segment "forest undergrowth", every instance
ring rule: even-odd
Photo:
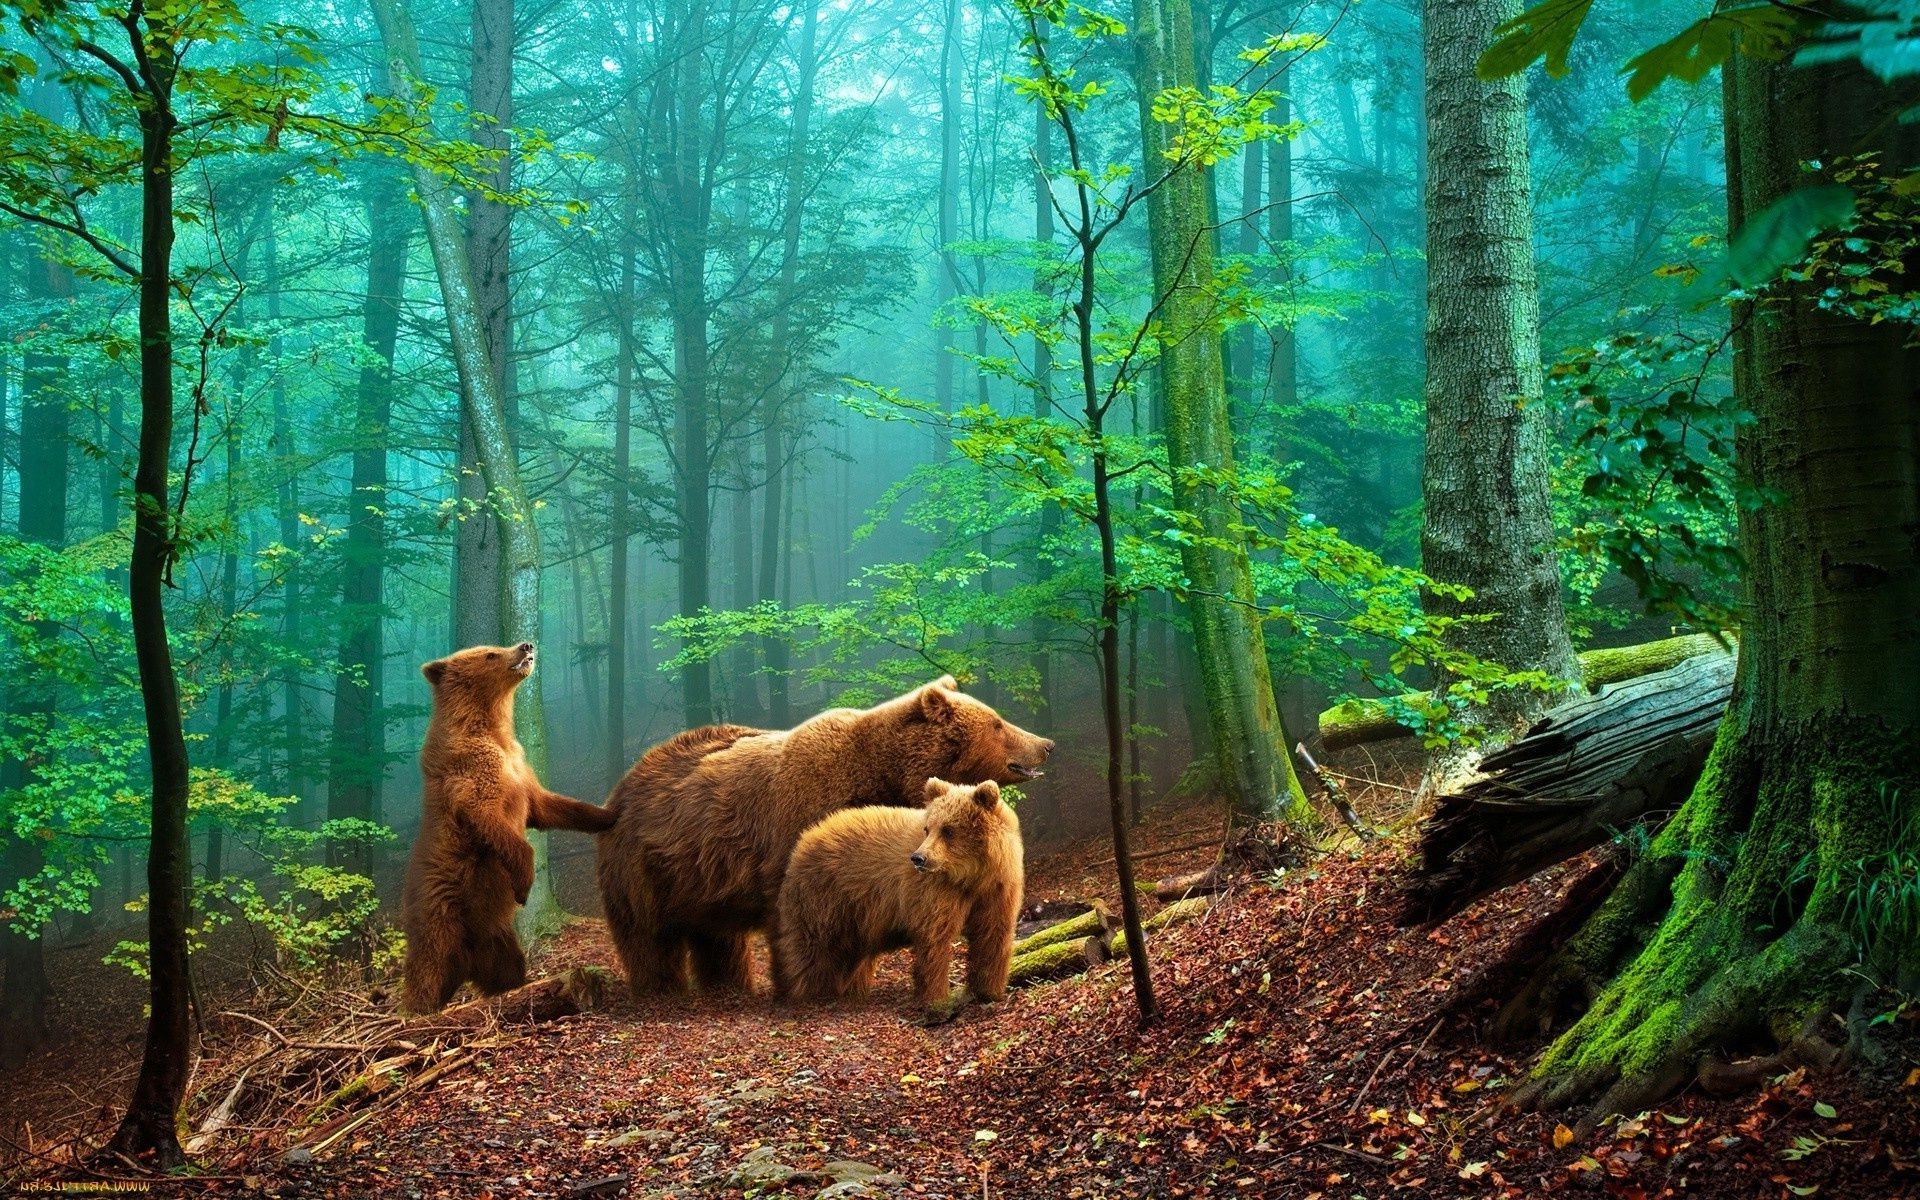
[[[1150,1197],[1265,1196],[1323,1200],[1386,1196],[1885,1197],[1920,1195],[1920,1044],[1910,1023],[1890,1034],[1888,1061],[1854,1072],[1776,1074],[1758,1090],[1720,1098],[1688,1090],[1650,1111],[1624,1114],[1577,1140],[1564,1114],[1517,1113],[1501,1105],[1539,1045],[1491,1045],[1482,1030],[1513,981],[1502,960],[1587,872],[1608,869],[1602,851],[1487,899],[1435,929],[1396,926],[1393,899],[1407,845],[1396,835],[1364,847],[1350,843],[1285,876],[1242,883],[1198,920],[1166,930],[1148,942],[1164,998],[1161,1021],[1138,1030],[1124,963],[1016,992],[1010,1001],[930,1029],[910,1019],[904,955],[888,961],[870,1005],[810,1012],[776,1009],[764,996],[633,1002],[617,986],[599,1009],[526,1027],[491,1027],[441,1055],[442,1074],[365,1103],[371,1116],[315,1151],[313,1133],[331,1114],[304,1100],[233,1123],[207,1142],[196,1176],[151,1182],[160,1194],[313,1197],[705,1196]],[[117,1063],[121,1048],[96,1036],[52,1051],[4,1102],[5,1182],[134,1178],[76,1156],[108,1131],[125,1080],[88,1066],[88,1043]],[[296,1015],[318,1010],[280,981],[246,988],[236,979],[214,993],[189,1119],[200,1125],[221,1098],[205,1085],[238,1057],[342,1035]],[[1203,867],[1220,815],[1204,800],[1151,807],[1136,843],[1147,877]],[[1029,867],[1029,900],[1089,900],[1111,891],[1109,850],[1094,838],[1036,850]],[[580,918],[534,956],[536,976],[614,961],[602,923]],[[1390,782],[1355,792],[1362,815],[1375,825],[1404,823],[1409,798]],[[54,1126],[22,1126],[12,1111],[64,1114]],[[351,1001],[379,1012],[378,988]]]

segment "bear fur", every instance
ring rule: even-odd
[[[402,900],[405,947],[403,1006],[414,1012],[437,1012],[468,979],[483,996],[509,990],[525,983],[525,960],[513,926],[516,905],[525,903],[534,881],[534,853],[524,834],[528,828],[558,828],[598,832],[612,827],[612,811],[548,791],[537,780],[513,731],[513,693],[534,670],[534,645],[525,642],[514,648],[475,646],[421,667],[432,688],[432,711],[420,762],[424,784],[421,826],[414,842]]]
[[[750,987],[749,935],[773,921],[782,878],[795,843],[810,825],[840,808],[870,805],[917,806],[928,778],[1009,783],[1037,777],[1055,743],[1005,722],[990,706],[961,693],[950,676],[868,709],[832,709],[784,732],[721,724],[688,731],[648,751],[615,788],[609,801],[617,822],[598,847],[598,874],[608,926],[635,994],[684,991],[690,974],[704,988]]]
[[[879,955],[903,947],[912,947],[914,1000],[926,1010],[945,1006],[955,937],[964,933],[968,946],[966,981],[968,998],[991,1002],[1004,998],[1023,885],[1023,850],[1018,819],[993,781],[964,787],[935,778],[925,783],[926,808],[870,807],[835,812],[806,831],[795,848],[780,891],[774,960],[776,996],[797,1001],[821,1001],[866,995]]]

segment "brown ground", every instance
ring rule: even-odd
[[[306,1164],[276,1162],[285,1130],[264,1128],[203,1164],[218,1177],[163,1185],[182,1194],[324,1197],[819,1196],[827,1162],[853,1159],[905,1177],[871,1195],[1010,1198],[1241,1196],[1336,1200],[1358,1197],[1823,1197],[1864,1200],[1920,1194],[1920,1039],[1897,1029],[1888,1061],[1854,1074],[1787,1076],[1732,1100],[1684,1093],[1650,1114],[1627,1114],[1587,1142],[1570,1141],[1555,1115],[1515,1115],[1497,1102],[1535,1047],[1493,1048],[1476,1034],[1490,1002],[1454,1012],[1458,1000],[1586,864],[1559,869],[1480,904],[1434,931],[1395,928],[1387,904],[1403,850],[1392,840],[1361,853],[1339,852],[1278,882],[1246,884],[1199,921],[1165,932],[1150,946],[1163,1020],[1138,1031],[1125,965],[1016,993],[1010,1002],[931,1030],[910,1023],[904,960],[890,963],[870,1006],[809,1013],[778,1011],[764,998],[631,1003],[552,1023],[501,1044]],[[78,1077],[22,1076],[5,1103],[10,1139],[24,1110],[71,1118],[102,1107],[123,1085],[92,1086],[133,1048],[105,1038]],[[1112,897],[1110,849],[1093,839],[1032,857],[1031,899]],[[1138,834],[1141,853],[1197,842],[1218,830],[1219,815],[1206,805],[1152,809]],[[601,923],[580,920],[537,958],[536,973],[612,958]],[[729,1186],[728,1176],[754,1153],[802,1173],[784,1185]],[[1206,848],[1148,858],[1141,873],[1152,877],[1204,866]],[[1387,788],[1355,797],[1376,820],[1405,810],[1405,798]]]

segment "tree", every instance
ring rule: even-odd
[[[1538,287],[1535,273],[1524,82],[1517,76],[1482,83],[1474,70],[1495,25],[1515,14],[1519,0],[1426,0],[1424,30],[1426,64],[1428,265],[1426,434],[1422,568],[1432,578],[1472,588],[1470,600],[1431,592],[1428,609],[1439,616],[1461,618],[1449,635],[1459,650],[1517,671],[1542,671],[1558,679],[1578,679],[1563,606],[1548,487],[1548,438],[1541,396]],[[1507,687],[1471,697],[1495,739],[1515,731],[1551,701],[1547,691]],[[1447,771],[1452,756],[1442,756],[1433,770]]]
[[[538,640],[541,610],[541,551],[536,515],[519,469],[506,406],[474,285],[466,237],[458,224],[447,181],[424,155],[414,154],[411,160],[412,173],[439,282],[459,383],[462,408],[472,426],[479,463],[501,540],[503,639],[510,643]],[[409,109],[418,106],[419,51],[411,17],[401,0],[370,0],[385,48],[389,89],[397,102]],[[516,731],[537,777],[547,772],[547,738],[538,674],[522,686],[516,705]],[[549,873],[544,871],[521,916],[522,929],[539,926],[553,905]],[[537,866],[544,862],[545,838],[534,839]]]
[[[1205,103],[1195,85],[1191,7],[1154,0],[1134,0],[1143,146],[1150,164],[1172,160],[1162,185],[1146,194],[1155,282],[1159,363],[1174,502],[1196,525],[1194,535],[1181,541],[1181,558],[1188,580],[1188,604],[1215,762],[1230,812],[1229,856],[1238,856],[1276,822],[1311,830],[1317,824],[1292,767],[1275,699],[1238,502],[1227,485],[1235,463],[1221,352],[1222,303],[1215,283],[1206,165],[1188,150],[1168,144],[1165,122],[1155,117],[1155,107]]]
[[[348,524],[342,547],[341,648],[335,675],[328,799],[328,819],[375,820],[380,782],[384,774],[386,715],[384,711],[386,524],[388,474],[387,457],[393,395],[392,369],[399,328],[409,239],[396,179],[382,170],[367,179],[368,252],[361,336],[369,360],[362,363],[357,378]],[[370,842],[341,843],[331,864],[371,877]]]
[[[1799,66],[1763,37],[1722,28],[1737,50],[1723,65],[1729,212],[1736,273],[1750,247],[1818,229],[1780,215],[1840,195],[1849,213],[1794,271],[1749,277],[1735,311],[1734,390],[1753,418],[1738,434],[1741,469],[1774,499],[1740,516],[1744,617],[1733,699],[1700,783],[1596,912],[1509,1008],[1508,1022],[1525,1025],[1594,999],[1543,1056],[1520,1100],[1552,1106],[1596,1099],[1586,1120],[1643,1107],[1723,1054],[1769,1038],[1795,1052],[1834,1029],[1827,1014],[1847,1011],[1849,1040],[1858,1039],[1882,989],[1911,989],[1920,977],[1920,948],[1898,895],[1920,840],[1920,696],[1910,684],[1920,666],[1914,620],[1920,601],[1920,415],[1911,401],[1920,359],[1905,323],[1878,319],[1871,296],[1912,288],[1870,252],[1875,239],[1911,239],[1917,214],[1878,174],[1876,154],[1902,165],[1920,160],[1920,130],[1893,119],[1913,98],[1842,54]],[[1704,19],[1681,36],[1756,12],[1777,31],[1795,19],[1763,5]],[[1483,71],[1521,70],[1533,56],[1488,54]],[[1646,54],[1656,84],[1680,38]],[[1804,163],[1820,163],[1830,182],[1811,189]]]
[[[20,406],[18,534],[22,539],[57,548],[66,543],[68,474],[71,452],[65,354],[32,348],[24,355]],[[0,933],[6,973],[0,992],[0,1062],[14,1063],[45,1037],[50,987],[44,964],[44,929],[16,929],[11,921]],[[29,296],[53,307],[73,300],[73,274],[48,248],[30,258],[25,278]],[[54,680],[29,678],[14,681],[9,688],[9,722],[16,724],[48,722],[57,701]],[[12,880],[30,879],[44,867],[44,857],[31,831],[10,831],[6,839],[5,878]],[[9,756],[0,770],[0,787],[12,792],[26,785],[29,764]],[[59,634],[56,622],[35,621],[35,635],[49,640]]]

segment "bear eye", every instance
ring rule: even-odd
[[[940,831],[941,839],[950,841],[953,837],[954,833],[952,827],[943,827]]]

